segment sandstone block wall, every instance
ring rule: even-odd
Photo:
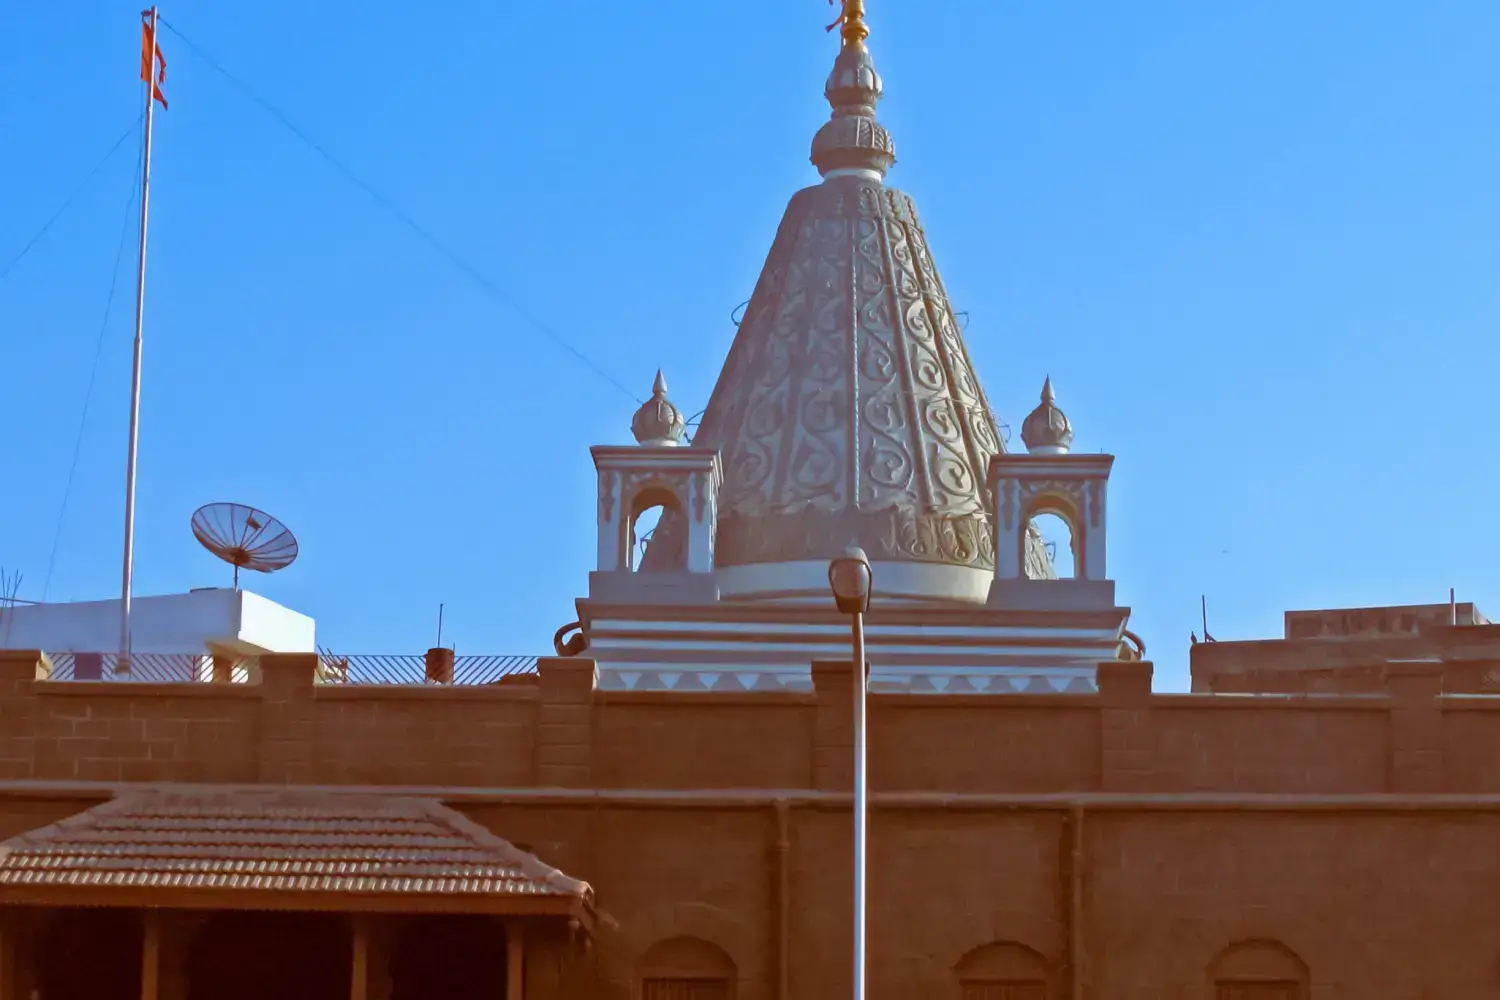
[[[872,696],[870,709],[871,997],[960,997],[959,970],[996,962],[1035,963],[1055,998],[1212,998],[1214,977],[1239,962],[1282,961],[1303,972],[1303,1000],[1466,1000],[1500,993],[1500,697],[1452,693],[1442,662],[1391,664],[1375,692],[1326,696],[1152,695],[1150,663],[1104,664],[1097,696]],[[849,986],[849,664],[818,663],[812,694],[602,693],[587,659],[543,659],[536,683],[480,688],[315,686],[312,656],[265,657],[260,685],[48,682],[32,654],[0,653],[0,836],[15,835],[103,800],[117,783],[148,781],[378,785],[433,795],[596,888],[603,916],[586,976],[542,975],[555,995],[633,999],[643,957],[669,942],[697,940],[735,970],[738,1000],[800,1000],[842,993]]]

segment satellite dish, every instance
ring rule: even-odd
[[[192,515],[191,526],[194,535],[203,546],[219,558],[234,566],[234,588],[238,589],[239,572],[241,568],[268,573],[286,568],[295,561],[299,553],[298,544],[292,532],[276,519],[258,509],[235,503],[211,503],[201,507]]]

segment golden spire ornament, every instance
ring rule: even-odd
[[[844,46],[862,44],[869,35],[869,30],[864,20],[865,9],[863,0],[829,0],[829,4],[842,3],[841,16],[825,29],[831,31],[837,27],[841,27],[841,35]]]

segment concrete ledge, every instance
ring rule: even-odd
[[[987,603],[989,607],[1020,610],[1071,611],[1095,611],[1113,609],[1115,605],[1115,583],[1110,580],[1061,579],[1051,580],[1017,579],[1011,580],[995,579],[990,587]]]
[[[590,572],[589,577],[589,599],[613,604],[694,605],[716,604],[719,600],[720,594],[714,575],[682,571],[662,572],[618,572]]]

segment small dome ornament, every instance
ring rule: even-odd
[[[632,420],[632,432],[642,447],[675,447],[680,445],[685,431],[685,419],[680,409],[666,398],[667,386],[662,372],[658,370],[653,387],[652,397],[637,411]]]
[[[1065,454],[1069,451],[1074,435],[1068,418],[1056,405],[1054,392],[1049,377],[1045,380],[1041,395],[1041,403],[1024,421],[1021,432],[1022,439],[1029,453],[1041,455]]]
[[[876,106],[882,97],[883,83],[866,44],[869,32],[865,19],[864,0],[842,0],[840,17],[828,29],[840,28],[841,48],[825,87],[825,96],[833,110],[831,117],[816,134],[812,143],[811,160],[823,177],[858,175],[879,181],[896,160],[891,135],[876,118]]]

